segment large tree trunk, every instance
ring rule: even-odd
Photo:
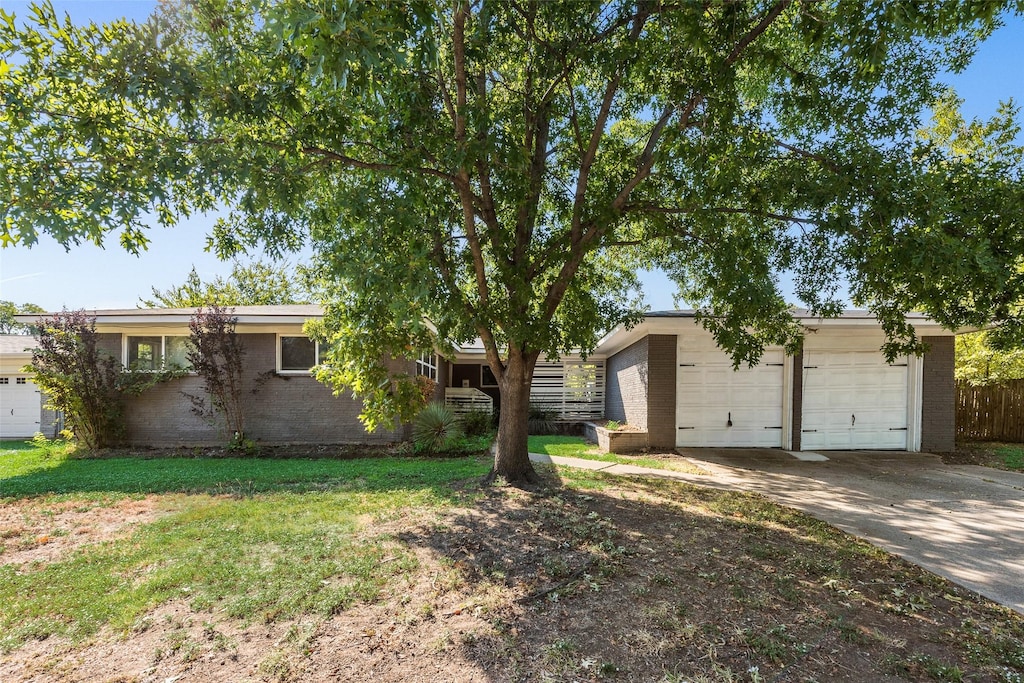
[[[499,383],[501,405],[496,443],[494,466],[487,478],[488,482],[498,476],[514,483],[535,483],[539,479],[529,459],[527,444],[530,392],[532,377],[538,354],[510,350],[507,363]]]

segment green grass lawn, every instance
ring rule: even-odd
[[[945,456],[947,462],[978,465],[1019,472],[1024,472],[1024,444],[977,441],[971,442],[958,442],[956,453]]]
[[[840,669],[852,680],[949,680],[1020,681],[1024,671],[1024,625],[1017,614],[993,608],[959,588],[809,517],[749,493],[718,491],[658,477],[644,478],[541,465],[542,487],[474,486],[490,465],[489,459],[366,458],[362,459],[144,458],[75,459],[67,448],[3,443],[0,454],[0,677],[16,680],[125,680],[145,665],[156,680],[176,679],[183,671],[196,680],[328,680],[347,670],[353,680],[401,681],[416,678],[479,678],[483,670],[495,680],[704,680],[713,681],[832,680]],[[530,449],[560,455],[593,455],[583,440],[541,436],[530,440]],[[128,512],[134,521],[102,531],[104,523],[121,521]]]
[[[430,459],[276,460],[187,458],[147,459],[74,459],[67,452],[0,442],[0,504],[30,503],[42,507],[58,501],[87,501],[92,505],[113,505],[124,498],[159,493],[162,515],[117,540],[87,545],[56,562],[0,566],[0,652],[32,639],[62,634],[78,641],[107,624],[119,631],[133,630],[148,611],[171,598],[183,598],[199,612],[215,608],[244,621],[269,621],[307,613],[329,615],[359,601],[372,601],[382,586],[417,567],[415,557],[386,534],[367,533],[367,526],[394,516],[442,509],[457,497],[452,484],[484,475],[490,465],[486,458]]]
[[[694,474],[707,474],[702,470],[697,468],[681,457],[659,458],[636,455],[623,455],[611,453],[601,453],[598,449],[597,445],[586,441],[580,437],[570,436],[529,436],[528,441],[528,450],[533,453],[575,458],[658,469],[686,472]]]
[[[995,454],[1000,457],[1007,469],[1018,471],[1024,471],[1024,445],[1016,444],[1006,444],[995,449]]]

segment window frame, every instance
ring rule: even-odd
[[[415,360],[415,372],[416,376],[424,376],[435,382],[439,382],[439,376],[440,358],[438,354],[433,352],[422,353],[419,358]]]
[[[277,333],[275,341],[276,363],[276,374],[283,375],[308,376],[312,375],[312,369],[321,363],[321,351],[322,344],[314,340],[303,334]],[[289,369],[283,369],[283,351],[282,338],[303,338],[312,342],[314,351],[314,365],[307,370]]]
[[[124,332],[121,334],[122,340],[122,353],[121,358],[122,366],[127,369],[132,369],[129,362],[129,358],[130,338],[151,338],[160,337],[160,362],[157,368],[135,369],[141,372],[159,372],[169,369],[166,362],[167,356],[168,338],[174,338],[189,339],[189,334],[137,333]],[[191,375],[196,374],[186,357],[184,365],[180,366],[185,372]]]
[[[499,387],[497,380],[488,363],[481,363],[480,368],[480,388],[495,388]],[[494,380],[494,383],[487,383],[485,373],[489,373]]]

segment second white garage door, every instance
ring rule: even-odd
[[[755,368],[742,367],[734,372],[731,358],[717,348],[710,336],[695,339],[680,334],[677,351],[677,447],[782,447],[783,438],[784,352],[780,349],[769,349]]]
[[[801,433],[801,450],[830,449],[906,449],[908,430],[908,360],[904,358],[889,366],[879,351],[805,351],[803,377],[803,403]]]

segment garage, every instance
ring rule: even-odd
[[[677,386],[676,447],[783,447],[785,440],[785,426],[786,358],[781,348],[768,348],[757,366],[750,368],[742,366],[734,371],[731,357],[717,347],[709,334],[679,335],[677,353]]]
[[[0,439],[9,439],[30,437],[40,430],[41,410],[40,394],[35,384],[26,375],[0,375]]]
[[[911,380],[911,359],[904,357],[889,365],[879,350],[821,349],[805,349],[803,360],[801,446],[802,450],[909,449],[908,435],[912,426],[908,420]]]

